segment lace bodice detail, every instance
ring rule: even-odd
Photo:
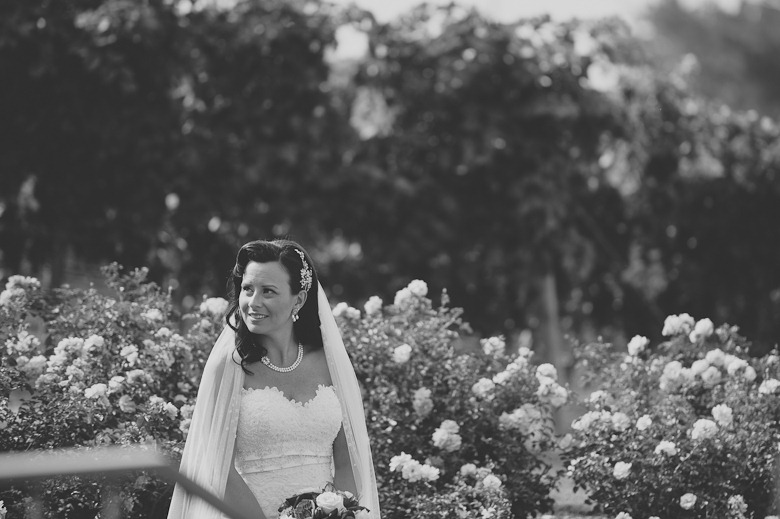
[[[268,518],[277,518],[277,509],[283,500],[302,490],[315,488],[320,489],[328,482],[333,482],[333,443],[341,427],[341,407],[333,386],[320,385],[314,397],[305,403],[289,400],[278,388],[242,389],[239,418],[237,429],[235,466],[254,493]]]

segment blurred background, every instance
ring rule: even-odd
[[[34,275],[49,287],[100,282],[99,267],[115,260],[127,268],[148,266],[153,280],[170,290],[182,313],[207,296],[221,296],[238,246],[252,239],[290,236],[309,250],[332,297],[359,306],[373,294],[388,300],[412,279],[425,279],[434,295],[445,289],[479,335],[530,336],[541,355],[567,365],[569,336],[584,341],[600,336],[620,344],[636,333],[658,339],[665,315],[684,312],[736,325],[765,352],[780,338],[780,0],[537,1],[503,0],[421,4],[409,1],[328,2],[315,0],[5,0],[0,7],[0,277]]]

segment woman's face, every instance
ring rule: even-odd
[[[239,309],[241,316],[250,332],[263,335],[273,335],[291,333],[293,322],[291,316],[294,308],[300,309],[304,301],[300,293],[294,295],[290,288],[290,277],[280,262],[249,262],[244,272],[239,299]]]

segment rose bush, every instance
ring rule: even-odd
[[[468,326],[462,321],[460,310],[447,307],[446,293],[437,309],[427,296],[427,285],[418,279],[399,292],[391,306],[374,297],[367,302],[363,312],[342,303],[333,308],[363,388],[384,517],[525,517],[552,508],[548,493],[560,474],[552,469],[546,454],[557,446],[551,413],[569,397],[551,365],[531,366],[527,348],[510,355],[502,338],[494,337],[481,340],[481,351],[459,353],[457,346]],[[0,451],[115,445],[148,444],[178,459],[187,432],[202,368],[222,325],[226,302],[220,298],[205,298],[195,313],[185,316],[186,326],[174,315],[169,296],[147,281],[144,268],[122,276],[116,264],[105,269],[108,291],[61,288],[45,294],[36,279],[13,276],[0,296],[0,344],[3,348],[0,375]],[[42,492],[48,516],[65,519],[95,515],[107,482],[97,478],[59,477],[43,483]],[[171,486],[150,474],[138,473],[127,476],[119,485],[125,517],[157,517],[166,510]],[[0,496],[12,517],[23,515],[30,489],[18,486],[0,490]]]
[[[203,364],[222,325],[218,304],[205,304],[190,317],[191,325],[183,336],[178,332],[179,324],[173,315],[169,296],[145,280],[145,268],[123,275],[115,264],[104,269],[108,291],[62,288],[43,294],[37,281],[12,275],[0,297],[0,345],[2,349],[0,371],[0,451],[148,444],[178,459],[188,426]],[[60,478],[46,481],[41,489],[48,515],[59,518],[92,516],[101,503],[100,478]],[[123,507],[127,517],[152,517],[164,507],[169,484],[139,472],[120,484]],[[13,487],[0,492],[11,517],[22,517],[27,493],[25,487]]]
[[[651,350],[645,337],[636,337],[629,342],[628,353],[616,351],[606,344],[590,344],[578,351],[578,361],[585,372],[598,382],[599,389],[591,393],[586,403],[587,411],[571,424],[574,431],[573,445],[568,454],[568,470],[577,485],[586,490],[598,510],[613,514],[624,513],[636,518],[653,516],[661,519],[718,517],[727,518],[764,517],[777,511],[775,478],[780,432],[780,381],[780,358],[775,351],[757,359],[748,355],[749,344],[736,328],[725,325],[716,328],[709,319],[695,320],[687,314],[667,317],[662,333],[668,339]]]
[[[558,382],[556,369],[551,365],[533,366],[529,360],[531,353],[526,347],[511,355],[501,337],[482,338],[478,351],[458,347],[465,334],[470,332],[458,309],[449,308],[445,292],[438,308],[432,304],[425,282],[416,280],[398,292],[390,305],[373,296],[361,310],[342,306],[336,317],[365,393],[365,402],[384,518],[427,517],[511,517],[525,517],[552,509],[549,493],[560,475],[552,468],[548,454],[557,450],[559,439],[554,432],[553,411],[568,400],[568,390]]]

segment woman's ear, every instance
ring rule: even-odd
[[[301,310],[307,300],[308,294],[309,293],[305,290],[300,290],[296,296],[296,301],[295,305],[299,311]]]

